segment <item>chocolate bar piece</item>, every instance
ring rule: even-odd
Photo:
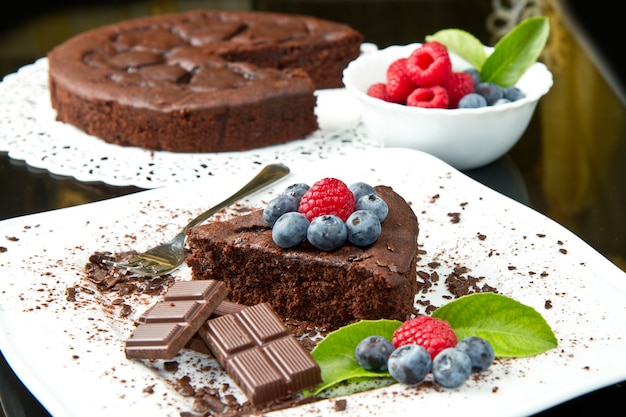
[[[214,356],[248,398],[252,405],[260,405],[315,386],[322,382],[320,368],[311,356],[287,330],[269,304],[264,303],[242,309],[239,312],[210,319],[202,325],[198,332],[208,346]]]
[[[158,302],[146,311],[139,317],[137,326],[131,335],[126,341],[125,350],[126,357],[130,359],[170,359],[177,355],[181,348],[185,346],[202,325],[211,315],[225,298],[227,294],[227,290],[223,282],[212,280],[180,281],[173,284],[166,294],[163,300]]]

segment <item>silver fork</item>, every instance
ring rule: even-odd
[[[106,259],[102,262],[115,267],[131,271],[139,275],[155,277],[167,274],[179,267],[184,261],[185,257],[184,250],[186,239],[186,230],[203,222],[220,210],[232,204],[238,200],[259,190],[287,175],[290,171],[288,167],[282,164],[271,164],[266,166],[252,179],[234,194],[194,218],[170,241],[151,248],[144,252],[134,256],[125,262],[116,262]]]

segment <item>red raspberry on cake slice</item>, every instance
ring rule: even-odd
[[[408,96],[406,105],[410,106],[426,108],[448,108],[449,102],[448,93],[444,87],[436,85],[437,86],[418,88],[416,89]]]
[[[417,86],[410,78],[407,72],[407,58],[399,58],[390,64],[387,70],[386,75],[387,83],[386,81],[387,92],[392,101],[396,103],[405,104],[408,96]]]
[[[354,199],[354,195],[347,185],[342,181],[335,178],[326,177],[313,184],[305,193],[302,197],[299,204],[298,211],[306,216],[310,222],[316,217],[324,215],[335,215],[345,222],[348,217],[355,211],[356,204]]]
[[[423,44],[411,53],[406,62],[406,72],[408,76],[417,86],[426,87],[445,84],[452,72],[452,63],[446,47],[442,44],[438,42],[428,42]]]
[[[448,80],[443,86],[447,90],[449,101],[448,108],[457,108],[459,100],[466,95],[474,92],[474,81],[471,75],[465,72],[452,72]]]

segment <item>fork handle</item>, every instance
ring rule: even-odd
[[[271,164],[264,167],[259,173],[240,189],[229,197],[199,215],[188,223],[183,229],[184,231],[203,222],[219,211],[240,199],[253,193],[265,187],[279,179],[287,175],[290,171],[288,167],[283,164]]]

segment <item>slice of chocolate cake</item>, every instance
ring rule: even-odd
[[[269,303],[282,318],[308,322],[319,329],[332,330],[360,319],[389,319],[406,320],[414,311],[414,298],[417,290],[416,273],[418,221],[414,211],[404,199],[387,186],[376,186],[376,190],[389,206],[389,215],[383,223],[381,236],[371,247],[361,248],[346,243],[340,249],[329,252],[319,250],[306,243],[291,249],[282,249],[273,242],[271,229],[263,219],[261,210],[225,221],[197,226],[188,230],[188,243],[192,252],[186,261],[192,270],[193,280],[220,280],[226,283],[230,300],[247,305]]]

